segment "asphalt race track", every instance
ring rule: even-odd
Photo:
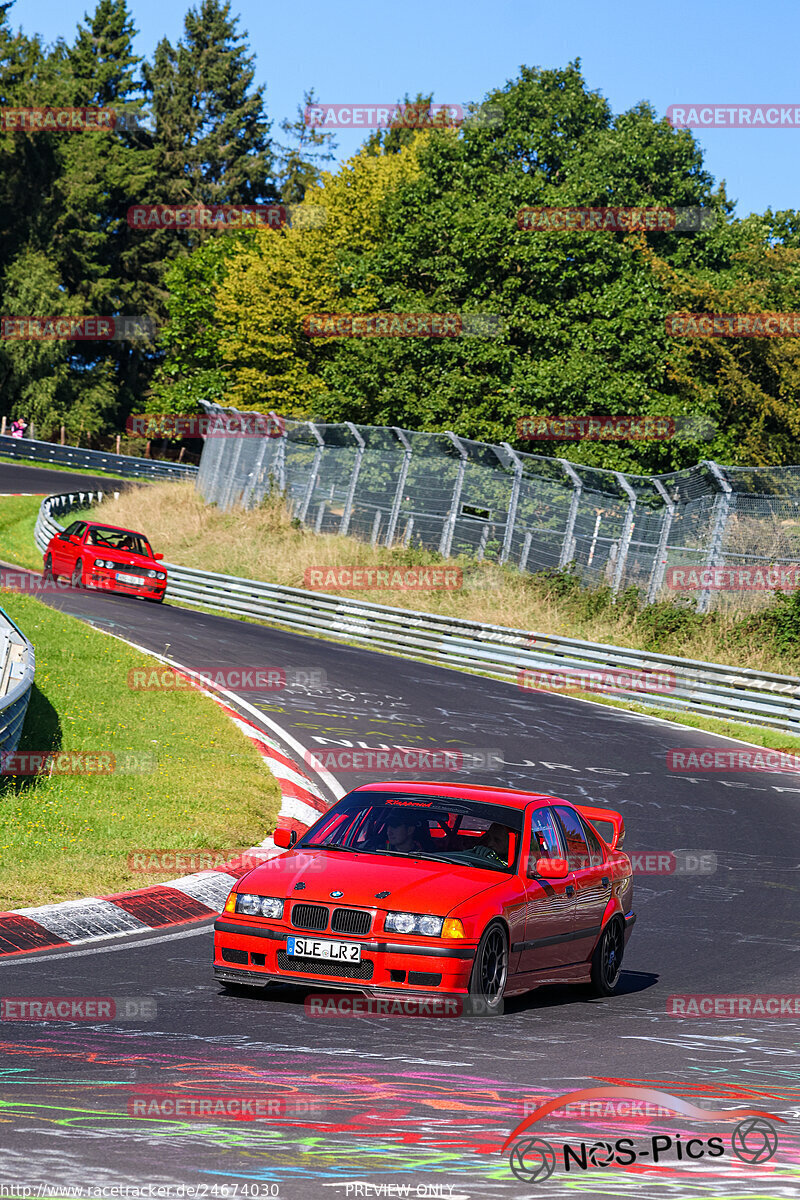
[[[500,783],[621,809],[626,819],[628,852],[689,850],[717,855],[713,874],[637,874],[634,900],[639,919],[626,952],[621,995],[594,1001],[577,989],[548,988],[507,1001],[505,1015],[493,1019],[317,1018],[305,1014],[306,991],[277,988],[256,999],[223,993],[211,974],[211,926],[0,962],[1,995],[151,997],[156,1001],[156,1019],[113,1024],[3,1023],[0,1180],[39,1185],[184,1185],[186,1195],[306,1198],[390,1195],[463,1197],[580,1196],[796,1196],[800,1172],[798,1059],[799,1019],[667,1017],[667,997],[676,994],[783,994],[797,992],[797,829],[800,777],[774,775],[668,775],[664,756],[671,747],[731,744],[707,734],[603,707],[212,615],[88,592],[63,592],[50,601],[59,608],[198,671],[291,666],[325,671],[325,686],[246,694],[244,698],[308,748],[351,744],[493,749],[503,753],[503,769],[470,772],[468,781]],[[676,1092],[709,1109],[754,1107],[783,1117],[776,1156],[760,1165],[741,1161],[730,1152],[733,1123],[663,1115],[549,1116],[530,1131],[557,1146],[629,1137],[645,1148],[653,1135],[724,1138],[724,1157],[639,1162],[631,1169],[598,1164],[527,1184],[514,1176],[498,1148],[524,1115],[524,1105],[605,1081]],[[276,1103],[269,1120],[147,1119],[129,1113],[130,1096],[153,1093],[263,1096]],[[199,746],[198,770],[219,771],[212,748]],[[347,788],[379,776],[337,775]],[[56,473],[58,490],[67,490],[67,476]]]
[[[57,471],[35,466],[18,465],[0,460],[0,495],[23,493],[28,494],[56,494],[78,490],[93,490],[114,491],[141,482],[138,480],[123,480],[103,474],[86,474],[75,472]]]

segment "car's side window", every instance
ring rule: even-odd
[[[584,819],[580,817],[581,826],[583,830],[591,857],[591,861],[593,865],[601,865],[605,860],[605,854],[601,844],[597,837]]]
[[[579,815],[572,809],[565,807],[557,806],[555,811],[566,842],[568,863],[570,870],[574,871],[588,868],[591,864],[589,849]]]
[[[543,808],[533,812],[531,819],[531,841],[527,873],[529,877],[536,874],[536,865],[540,858],[557,858],[563,856],[564,852],[562,848],[552,809],[548,808]]]
[[[74,522],[66,528],[59,536],[59,540],[68,541],[70,537],[74,535],[76,530],[79,526],[79,522]]]

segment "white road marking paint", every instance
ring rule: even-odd
[[[91,897],[57,904],[12,910],[35,921],[53,934],[70,943],[113,937],[121,933],[146,931],[151,927],[105,898]]]
[[[173,889],[179,891],[220,912],[231,889],[237,881],[237,877],[221,871],[207,871],[176,880],[169,885]]]

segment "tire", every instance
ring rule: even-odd
[[[47,583],[54,582],[56,578],[52,569],[52,557],[49,553],[45,559],[43,575],[43,581]]]
[[[78,559],[73,570],[71,579],[72,587],[80,589],[84,587],[83,580],[83,567],[82,560]]]
[[[593,954],[591,962],[591,990],[595,996],[612,996],[617,988],[620,976],[624,949],[624,932],[619,918],[615,917],[608,922],[603,931]]]
[[[469,998],[482,1000],[488,1016],[502,1011],[504,991],[508,980],[509,948],[508,936],[504,927],[500,922],[494,921],[483,931],[477,950],[469,984]]]

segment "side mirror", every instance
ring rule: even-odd
[[[164,556],[163,554],[159,553],[153,555],[154,560],[158,561],[163,560]]]
[[[273,838],[274,844],[278,847],[285,849],[291,848],[297,840],[297,834],[295,830],[290,830],[278,828],[274,831]]]
[[[530,864],[529,873],[533,873],[545,879],[563,879],[569,872],[568,864],[566,858],[541,857],[537,862]]]

